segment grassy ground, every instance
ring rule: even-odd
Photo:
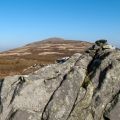
[[[5,76],[18,74],[22,74],[23,71],[29,67],[35,65],[33,64],[44,65],[42,64],[46,65],[52,63],[54,63],[56,59],[58,59],[66,56],[70,56],[77,52],[79,52],[81,53],[92,44],[88,43],[83,43],[76,41],[78,42],[72,41],[66,41],[68,42],[60,41],[48,41],[50,42],[46,42],[40,43],[42,42],[35,44],[31,44],[27,46],[20,48],[9,51],[2,53],[0,53],[0,78],[4,77]],[[49,53],[53,52],[57,52],[59,54],[40,54],[45,52]],[[29,54],[24,54],[26,53],[31,53]]]

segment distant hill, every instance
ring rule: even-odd
[[[86,49],[91,46],[92,43],[87,42],[83,41],[69,40],[65,40],[61,38],[49,38],[44,40],[31,43],[19,48],[10,50],[9,51],[1,52],[0,55],[0,76],[12,75],[22,73],[27,74],[25,73],[29,73],[28,71],[26,72],[22,72],[25,71],[28,67],[36,65],[41,66],[46,65],[52,63],[54,63],[56,59],[61,58],[66,56],[70,56],[74,54],[75,53],[83,53],[85,50]]]

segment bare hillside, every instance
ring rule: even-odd
[[[37,69],[42,66],[47,64],[54,63],[56,59],[58,59],[66,56],[70,56],[74,54],[75,53],[83,53],[85,49],[86,49],[91,46],[91,43],[87,42],[71,40],[65,40],[61,38],[50,38],[48,39],[28,44],[22,47],[15,49],[7,51],[0,53],[0,76],[12,75],[21,73],[26,74]],[[29,67],[29,71],[28,69]],[[32,66],[34,67],[31,67]]]

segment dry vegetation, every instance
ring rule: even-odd
[[[61,58],[66,56],[70,56],[77,52],[79,52],[81,53],[90,46],[91,46],[91,43],[85,42],[76,41],[68,40],[65,41],[65,40],[57,38],[51,38],[53,39],[48,39],[40,42],[36,42],[17,49],[12,50],[1,53],[0,54],[0,78],[4,76],[11,75],[19,74],[23,74],[27,73],[28,75],[28,72],[22,72],[26,69],[31,66],[34,66],[35,64],[40,65],[46,65],[52,63],[54,63],[56,59]]]

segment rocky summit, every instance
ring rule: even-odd
[[[9,76],[4,78],[0,80],[0,120],[120,120],[120,60],[120,50],[107,46],[106,48],[104,44],[99,44],[97,43],[90,47],[86,52],[82,54],[78,53],[74,54],[73,56],[66,60],[55,64],[51,64],[40,69],[28,75],[21,75]]]

